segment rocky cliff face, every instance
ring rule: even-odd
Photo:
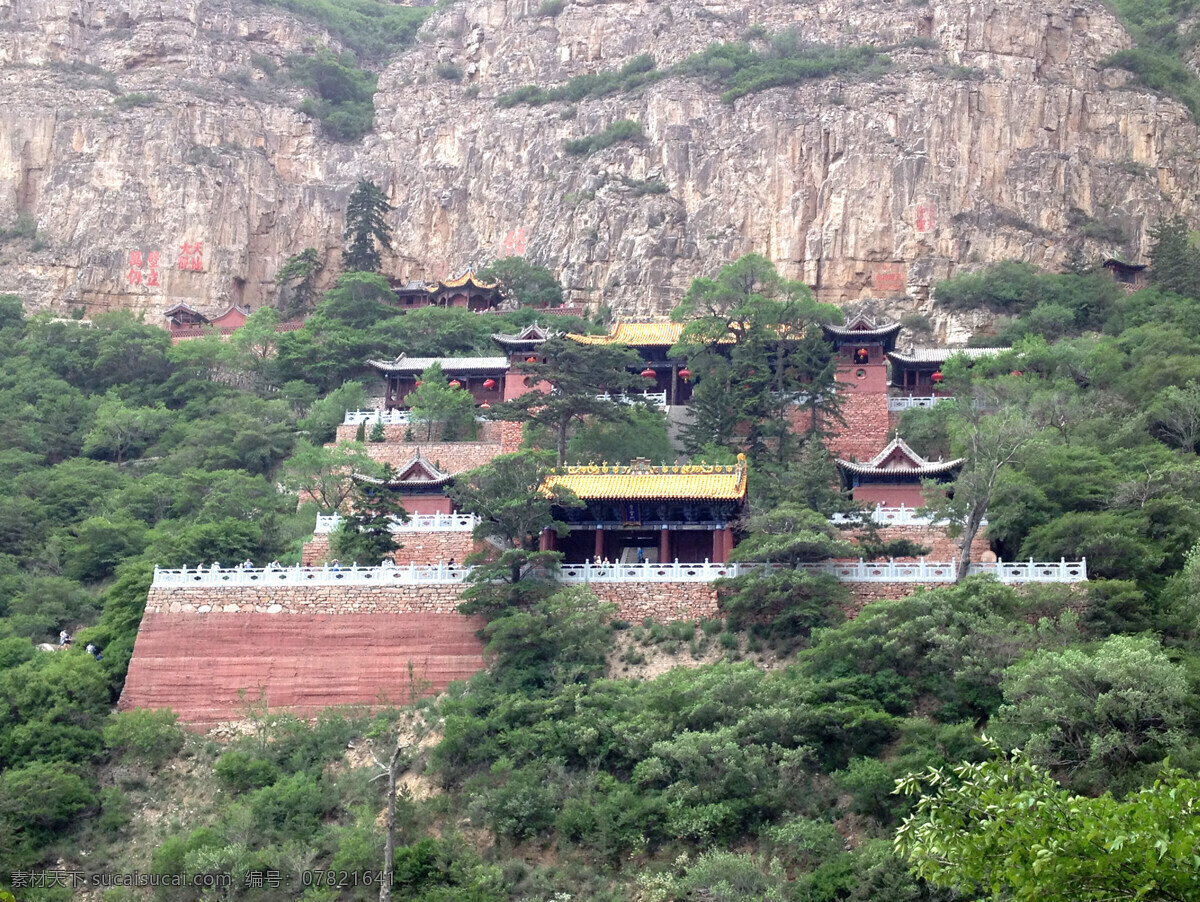
[[[752,250],[765,254],[833,302],[878,299],[877,308],[920,309],[932,284],[965,266],[1012,257],[1051,267],[1116,252],[1138,259],[1146,250],[1148,230],[1164,211],[1192,210],[1197,189],[1196,128],[1181,105],[1128,86],[1124,73],[1099,66],[1105,55],[1129,45],[1128,35],[1100,0],[802,0],[795,2],[688,0],[568,0],[557,15],[540,15],[538,0],[459,2],[431,16],[415,46],[394,60],[381,76],[373,134],[356,146],[331,143],[295,108],[302,96],[261,71],[329,36],[268,6],[220,0],[0,0],[0,69],[6,100],[0,107],[0,225],[36,219],[38,238],[8,238],[0,248],[0,290],[19,292],[32,308],[100,310],[127,307],[154,315],[179,299],[213,312],[233,303],[270,303],[275,271],[289,254],[314,245],[336,271],[345,199],[358,177],[384,184],[394,204],[395,248],[384,269],[400,277],[433,276],[515,252],[553,268],[576,299],[630,314],[666,312],[695,277]],[[669,78],[638,92],[566,104],[498,109],[495,96],[524,84],[553,86],[577,74],[614,69],[638,54],[651,52],[662,67],[755,25],[797,29],[803,40],[890,47],[891,69],[875,79],[835,78],[757,93],[730,105],[697,79]],[[581,158],[564,154],[564,141],[594,133],[620,117],[641,121],[646,138]],[[627,181],[665,181],[667,194],[639,194]],[[438,63],[461,67],[461,83],[438,78]]]

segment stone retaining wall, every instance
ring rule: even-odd
[[[151,589],[147,601],[146,612],[202,615],[273,614],[335,615],[348,614],[455,614],[463,587],[460,583],[416,585],[349,585],[157,587]],[[717,616],[716,592],[708,583],[622,582],[588,584],[601,600],[617,604],[617,618],[636,623],[649,616],[657,621],[688,620]]]
[[[929,561],[949,561],[957,559],[960,553],[957,540],[949,537],[944,527],[936,526],[914,526],[877,526],[877,537],[882,541],[889,541],[906,539],[922,545],[931,546],[931,550],[923,556]],[[972,543],[972,560],[978,562],[983,554],[990,551],[990,547],[984,536],[985,530],[981,530]],[[857,531],[852,531],[847,534],[849,538],[857,538]],[[896,561],[912,561],[916,559],[899,557]]]
[[[452,561],[460,564],[479,547],[472,538],[470,531],[455,531],[436,532],[415,531],[398,534],[403,547],[394,555],[397,565],[446,563]],[[302,551],[301,563],[306,566],[324,563],[331,559],[329,549],[330,534],[316,535],[305,544]]]
[[[373,460],[399,467],[411,461],[419,449],[422,456],[448,473],[457,474],[482,466],[505,451],[499,442],[404,443],[400,442],[381,443],[367,443],[365,446],[369,455]]]
[[[477,423],[476,443],[496,444],[502,446],[502,454],[518,450],[523,439],[523,425],[517,422],[493,421],[488,420]],[[445,444],[467,444],[450,442],[427,442],[406,439],[410,426],[395,424],[388,424],[383,427],[385,439],[382,443],[367,442],[368,447],[376,447],[380,445],[402,445],[410,449],[414,446],[429,446]],[[341,424],[336,429],[336,442],[347,442],[355,440],[358,429],[357,425]],[[372,431],[373,424],[368,423],[365,430],[367,435]]]

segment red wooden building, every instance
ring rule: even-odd
[[[836,460],[845,487],[851,490],[855,501],[885,507],[900,507],[919,508],[925,505],[921,481],[929,479],[945,482],[951,481],[965,462],[965,457],[949,461],[928,461],[918,454],[898,436],[867,462],[840,459]]]
[[[645,391],[665,394],[667,405],[686,404],[693,394],[689,371],[683,358],[671,356],[668,350],[678,342],[685,324],[664,321],[642,322],[628,322],[616,321],[606,336],[570,334],[566,337],[582,344],[614,344],[626,346],[636,351],[642,359],[640,374],[643,378]]]
[[[563,551],[565,564],[608,561],[616,563],[726,562],[734,545],[733,523],[741,516],[746,502],[747,470],[744,455],[739,455],[737,465],[693,465],[651,466],[648,460],[636,459],[627,466],[591,465],[557,468],[546,483],[571,490],[586,507],[556,509],[556,516],[571,527],[568,536],[558,537],[551,529],[542,532],[542,549]]]
[[[445,492],[454,477],[450,473],[442,469],[435,463],[423,457],[418,447],[414,457],[408,462],[395,470],[394,474],[387,480],[355,473],[354,480],[362,484],[376,486],[393,494],[397,502],[411,515],[440,514],[453,514],[453,504]]]

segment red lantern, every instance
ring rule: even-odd
[[[657,373],[648,366],[640,374],[642,378],[649,379],[657,379]]]
[[[1009,374],[1012,376],[1018,377],[1023,375],[1023,371],[1018,370],[1014,371],[1013,371]]]
[[[945,376],[939,371],[935,371],[931,376],[931,380],[936,384],[940,384],[943,380]]]
[[[539,359],[535,356],[530,356],[526,358],[526,363],[536,363]]]
[[[678,371],[678,377],[687,383],[690,379],[692,374],[691,374],[690,370],[685,367]]]
[[[417,387],[420,387],[423,383],[419,380],[416,380],[414,384],[416,388]]]
[[[454,379],[449,382],[449,387],[453,389],[461,388],[461,384],[458,379]]]
[[[490,378],[483,381],[483,387],[490,390],[495,388],[497,384],[496,380]]]
[[[485,402],[480,405],[480,409],[490,409],[491,407],[490,403]]]

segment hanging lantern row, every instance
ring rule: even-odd
[[[692,374],[688,368],[684,367],[679,370],[678,373],[679,378],[686,382],[690,380]]]
[[[647,366],[640,374],[642,378],[649,379],[656,379],[657,375],[656,371]]]
[[[939,371],[935,371],[931,376],[931,380],[935,383],[941,383],[944,379],[944,375]]]
[[[495,388],[497,384],[496,380],[491,378],[487,378],[483,383],[483,387],[490,390]]]

